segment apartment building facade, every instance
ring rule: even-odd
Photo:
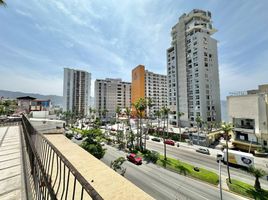
[[[210,122],[221,122],[220,92],[218,63],[217,46],[217,41],[210,36],[217,31],[212,27],[211,12],[195,9],[188,14],[183,14],[176,25],[172,27],[171,35],[172,39],[171,43],[171,47],[167,49],[167,75],[168,97],[168,106],[173,114],[171,117],[170,122],[174,125],[191,126],[196,125],[196,118],[199,116],[203,121]],[[180,113],[184,113],[180,118],[178,117]]]
[[[97,116],[104,120],[109,120],[116,117],[116,108],[118,107],[122,109],[129,108],[131,107],[131,83],[129,82],[123,82],[122,79],[115,79],[107,78],[104,80],[100,79],[96,79],[95,84],[95,108],[97,112]],[[105,112],[102,111],[107,111]]]
[[[70,111],[76,114],[76,115],[80,115],[83,116],[88,114],[89,112],[90,99],[91,85],[91,73],[81,70],[72,69],[68,68],[64,68],[64,73],[63,94],[63,99],[64,103],[63,107],[63,111]]]
[[[233,145],[237,148],[246,151],[253,151],[260,147],[264,147],[268,148],[268,94],[268,84],[266,85],[262,85],[256,90],[251,90],[244,92],[231,93],[232,96],[227,96],[227,104],[229,121],[234,125],[233,135],[234,135],[233,141]]]
[[[131,101],[132,103],[136,102],[139,98],[150,98],[152,102],[152,106],[151,109],[147,108],[146,115],[149,116],[153,116],[156,111],[160,110],[163,106],[167,106],[167,79],[166,75],[159,74],[149,71],[144,68],[146,67],[142,65],[138,65],[137,67],[132,70],[132,97]]]

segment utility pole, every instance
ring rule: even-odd
[[[224,199],[222,197],[222,188],[221,173],[221,162],[223,158],[224,157],[220,154],[217,155],[217,160],[219,164],[219,183],[220,189],[219,187],[220,191],[220,200]]]

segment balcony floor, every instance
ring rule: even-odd
[[[23,199],[22,196],[23,181],[22,179],[23,175],[22,170],[21,144],[20,135],[20,130],[19,126],[11,126],[7,127],[0,127],[0,200],[13,200]]]

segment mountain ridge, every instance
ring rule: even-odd
[[[12,99],[16,99],[17,97],[26,96],[30,96],[34,97],[38,99],[50,99],[53,105],[63,106],[63,96],[55,95],[46,95],[35,93],[31,93],[15,91],[4,90],[0,90],[0,97],[8,98]]]

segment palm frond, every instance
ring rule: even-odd
[[[4,0],[0,0],[0,7],[1,5],[6,6],[6,4]]]

